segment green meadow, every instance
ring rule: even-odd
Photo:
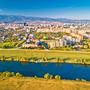
[[[63,60],[67,62],[74,63],[85,63],[90,64],[90,52],[86,52],[74,51],[67,51],[53,50],[34,50],[20,49],[1,49],[0,52],[0,57],[2,60],[2,57],[5,57],[7,60],[11,58],[12,57],[14,57],[14,59],[20,58],[18,59],[23,58],[28,59],[33,58],[42,59],[44,57],[48,59],[45,61],[51,62],[55,62]]]
[[[29,58],[27,57],[40,57],[44,56],[49,57],[62,57],[75,58],[90,58],[90,53],[89,52],[85,52],[73,51],[66,51],[52,50],[33,50],[19,49],[1,49],[0,52],[0,56],[7,56],[5,57],[14,56],[25,57]]]

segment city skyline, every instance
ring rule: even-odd
[[[19,15],[28,16],[43,17],[58,18],[62,18],[77,19],[90,19],[90,11],[89,13],[90,7],[90,1],[88,0],[67,0],[69,1],[63,0],[54,0],[56,1],[48,0],[26,0],[28,1],[24,0],[14,0],[16,1],[8,0],[0,0],[0,15],[4,14],[8,15],[6,14],[11,15]]]

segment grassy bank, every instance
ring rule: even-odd
[[[89,82],[85,80],[75,80],[77,81],[71,80],[61,80],[58,76],[57,74],[55,77],[56,78],[51,78],[51,74],[49,78],[46,73],[44,76],[44,78],[39,78],[35,76],[36,77],[25,77],[21,74],[17,72],[18,73],[10,72],[0,72],[0,90],[90,90],[90,82]]]
[[[0,90],[90,90],[90,83],[88,82],[76,81],[62,80],[58,80],[48,79],[50,80],[40,78],[34,79],[36,78],[27,78],[23,77],[25,78],[20,77],[22,78],[18,78],[12,77],[14,78],[9,78],[4,80],[0,80]]]
[[[86,64],[90,64],[90,52],[86,52],[72,51],[66,51],[52,50],[33,50],[19,49],[1,49],[0,52],[0,59],[3,60],[14,60],[23,61],[34,62],[38,61],[43,62],[60,62],[75,63]]]

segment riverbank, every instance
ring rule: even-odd
[[[74,51],[67,51],[53,50],[34,50],[20,49],[1,49],[0,52],[0,60],[4,61],[6,60],[13,61],[11,60],[15,61],[28,62],[36,62],[34,63],[40,62],[45,63],[49,62],[50,64],[50,62],[61,63],[66,63],[81,64],[90,64],[90,52],[86,52]]]
[[[14,78],[8,78],[4,80],[0,80],[0,90],[50,90],[48,89],[53,90],[90,90],[90,82],[81,81],[77,81],[63,80],[59,80],[49,79],[49,80],[41,78],[36,78],[38,79],[32,78],[24,78],[26,77],[22,78],[24,77],[18,78],[12,77]]]

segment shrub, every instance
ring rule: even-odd
[[[12,76],[10,72],[6,72],[6,77],[11,77]]]
[[[13,72],[11,72],[12,76],[15,76],[15,73]]]
[[[54,78],[53,77],[53,75],[50,75],[50,79]]]
[[[76,78],[77,81],[85,81],[87,80],[83,79]]]
[[[35,76],[33,77],[36,79],[39,77]]]
[[[0,78],[2,79],[6,79],[7,78],[16,76],[17,77],[22,77],[23,75],[19,73],[14,74],[16,73],[12,72],[9,72],[7,71],[5,72],[0,72]]]
[[[48,73],[47,72],[44,76],[45,79],[50,79],[50,74]]]
[[[2,77],[11,77],[15,75],[14,72],[9,72],[5,71],[7,72],[1,72],[0,75]]]
[[[75,79],[78,81],[81,79],[77,78]]]
[[[14,48],[15,47],[15,43],[13,42],[6,42],[2,44],[2,48]]]
[[[16,77],[22,77],[23,75],[17,72],[16,75]]]
[[[57,76],[56,74],[55,79],[60,80],[61,77],[58,75]]]
[[[80,80],[85,82],[87,80],[84,79],[82,79]]]

